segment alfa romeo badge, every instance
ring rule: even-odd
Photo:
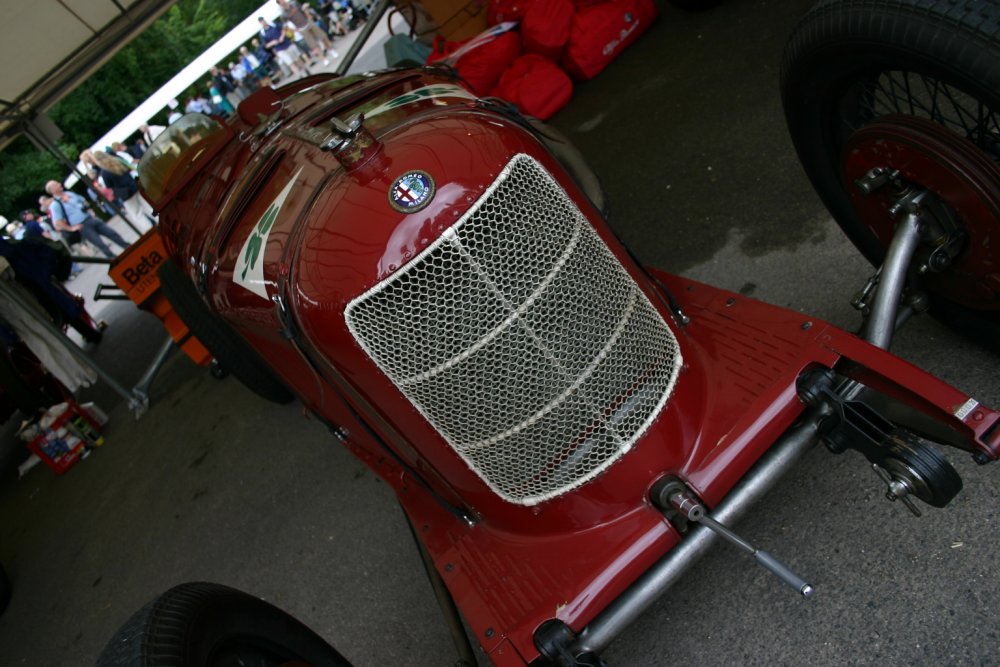
[[[397,178],[389,191],[389,203],[395,210],[405,213],[413,213],[422,209],[429,204],[435,193],[435,184],[430,175],[423,171],[414,170],[408,172]]]

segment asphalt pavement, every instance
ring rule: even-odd
[[[82,392],[108,411],[107,444],[60,478],[38,466],[19,481],[4,477],[0,491],[0,558],[14,582],[15,596],[0,620],[0,664],[51,666],[89,665],[117,627],[152,596],[182,581],[211,581],[232,585],[276,603],[315,629],[358,665],[450,665],[456,658],[398,507],[389,490],[298,407],[267,404],[230,378],[219,380],[175,354],[152,386],[150,411],[137,421],[121,399],[102,385]],[[872,272],[825,212],[798,165],[785,129],[778,96],[778,65],[785,38],[810,3],[730,0],[713,11],[693,15],[663,5],[662,20],[597,79],[577,86],[573,102],[552,121],[584,151],[602,179],[612,204],[611,223],[643,259],[656,266],[855,329],[860,319],[847,302]],[[612,665],[1000,665],[1000,582],[990,558],[1000,550],[1000,468],[976,466],[965,454],[949,454],[966,487],[946,510],[927,510],[920,519],[884,499],[881,483],[858,454],[834,456],[818,447],[739,524],[739,532],[807,575],[818,592],[808,601],[795,595],[733,548],[719,546],[610,646],[606,657]],[[927,316],[900,331],[892,350],[990,405],[1000,405],[997,355],[968,343]],[[111,323],[105,342],[87,349],[128,387],[139,378],[164,337],[156,320],[125,302],[106,303],[100,315]]]

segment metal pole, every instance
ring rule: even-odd
[[[369,19],[355,39],[338,66],[335,72],[339,75],[344,75],[350,67],[385,13],[390,3],[389,0],[381,0],[374,10],[369,15]]]
[[[717,538],[716,534],[707,527],[699,525],[691,530],[678,545],[673,548],[593,620],[578,636],[572,649],[574,655],[601,651],[633,621],[637,618],[705,554]],[[788,472],[814,443],[818,424],[822,414],[817,407],[807,412],[801,421],[786,432],[772,448],[766,453],[713,511],[714,519],[731,526],[756,502],[775,486],[779,479]]]
[[[113,260],[107,258],[73,255],[71,255],[72,261],[76,263],[101,264],[110,265]]]
[[[160,349],[152,362],[143,375],[139,380],[133,390],[134,395],[148,405],[150,388],[156,376],[171,354],[177,347],[172,338],[168,335],[162,344]]]

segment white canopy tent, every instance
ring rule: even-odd
[[[5,65],[0,72],[0,149],[25,130],[25,125],[33,122],[74,89],[164,13],[177,0],[40,0],[36,2],[5,3],[4,19],[8,27],[0,44],[0,61]]]

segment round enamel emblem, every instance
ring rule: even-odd
[[[396,210],[405,213],[412,213],[422,209],[429,204],[435,193],[435,184],[430,175],[420,170],[415,170],[406,173],[396,179],[389,192],[389,203]]]

